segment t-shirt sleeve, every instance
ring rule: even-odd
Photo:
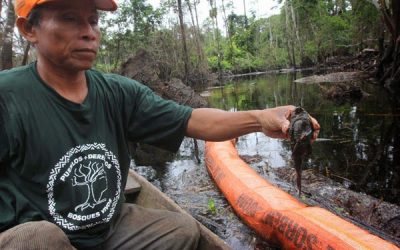
[[[171,151],[177,151],[185,135],[188,121],[192,111],[190,107],[178,104],[172,101],[163,99],[157,95],[149,88],[133,80],[127,79],[127,90],[123,92],[128,96],[123,97],[125,100],[124,107],[127,125],[126,125],[128,140],[147,143]]]

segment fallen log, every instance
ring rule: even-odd
[[[299,83],[305,83],[309,84],[320,83],[331,83],[346,82],[358,80],[367,79],[368,77],[369,76],[365,73],[360,71],[357,71],[353,72],[339,72],[322,75],[314,75],[302,78],[300,78],[294,81],[294,82]]]

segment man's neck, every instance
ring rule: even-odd
[[[37,70],[40,76],[45,83],[52,88],[59,94],[66,99],[72,102],[77,103],[83,103],[88,93],[88,87],[86,78],[84,70],[71,70],[65,69],[58,67],[54,67],[45,64],[38,60],[37,66]]]

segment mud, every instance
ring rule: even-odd
[[[356,71],[354,72],[338,72],[322,75],[315,75],[302,78],[296,80],[293,82],[300,83],[305,83],[309,84],[318,83],[331,83],[348,82],[356,80],[364,79],[368,78],[368,74],[367,76],[364,72]]]
[[[368,195],[350,190],[343,185],[317,173],[314,170],[310,169],[303,172],[303,193],[300,198],[301,201],[309,205],[324,207],[334,213],[362,227],[383,238],[385,238],[398,244],[400,243],[400,207],[396,205],[380,200]],[[271,170],[279,177],[290,183],[295,183],[296,173],[292,168],[285,167]],[[288,190],[292,195],[297,196],[292,190]]]
[[[133,169],[143,175],[156,186],[170,197],[180,206],[191,214],[195,218],[212,231],[224,240],[235,250],[259,250],[280,249],[275,246],[270,244],[258,236],[239,219],[209,176],[203,160],[199,165],[194,156],[194,146],[192,140],[185,139],[181,148],[174,161],[166,163],[164,167],[157,167],[137,166],[133,164]],[[203,150],[200,150],[200,159],[204,159]],[[204,148],[204,143],[200,142],[199,148]],[[258,157],[257,162],[262,159]]]
[[[284,155],[276,151],[271,157],[270,152],[263,150],[258,151],[253,148],[264,144],[276,148],[275,141],[264,137],[258,139],[255,134],[249,139],[239,139],[238,149],[242,159],[267,180],[310,206],[316,206],[323,207],[347,220],[375,234],[400,246],[399,223],[400,210],[398,206],[385,202],[362,193],[358,193],[350,190],[344,185],[336,182],[311,170],[304,170],[303,175],[303,192],[299,198],[298,194],[295,171],[290,164],[290,154]],[[185,139],[181,148],[174,160],[157,167],[134,166],[137,172],[144,176],[203,224],[224,240],[235,250],[259,250],[280,249],[270,244],[258,236],[239,219],[209,176],[203,161],[199,164],[194,156],[193,140]],[[200,150],[200,159],[204,159],[203,150]],[[199,149],[204,149],[204,144],[200,141]],[[266,156],[268,152],[268,161]]]
[[[166,99],[170,99],[182,104],[184,104],[193,107],[207,107],[208,105],[207,101],[190,87],[185,85],[180,79],[173,78],[171,74],[171,69],[164,63],[155,60],[150,53],[144,50],[139,50],[136,55],[129,58],[122,66],[120,73],[125,76],[131,78],[144,84],[153,90],[157,94]]]

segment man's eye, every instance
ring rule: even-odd
[[[93,25],[98,25],[98,19],[97,18],[89,20],[90,24]]]
[[[70,22],[75,22],[76,20],[77,19],[73,16],[63,16],[63,20]]]

